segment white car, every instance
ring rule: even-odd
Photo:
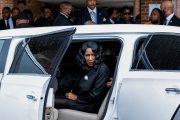
[[[6,30],[0,31],[0,120],[83,120],[180,120],[180,109],[179,111],[180,102],[180,28],[167,26],[154,25],[85,25],[83,26],[50,27],[34,28],[29,28]],[[63,73],[67,73],[75,69],[74,64],[74,56],[81,44],[86,41],[94,41],[103,47],[105,62],[108,66],[113,80],[112,85],[101,106],[98,113],[90,113],[69,109],[58,109],[54,107],[54,100],[56,91],[58,90],[56,81]]]

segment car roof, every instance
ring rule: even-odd
[[[80,26],[75,27],[77,28],[76,34],[85,33],[93,33],[91,32],[96,33],[152,33],[156,32],[161,33],[180,33],[180,31],[179,27],[171,26],[157,25],[153,25],[137,24],[112,24],[114,25],[108,24],[110,25],[92,25],[84,26],[86,25]]]
[[[180,31],[179,27],[172,26],[154,25],[135,24],[115,24],[113,25],[88,25],[70,26],[63,26],[43,27],[39,27],[25,28],[17,29],[1,30],[0,33],[0,38],[5,37],[11,37],[32,36],[36,36],[53,32],[61,31],[63,29],[69,29],[73,27],[77,28],[75,34],[84,34],[97,33],[95,34],[102,33],[156,33],[154,32],[163,33],[180,33]]]

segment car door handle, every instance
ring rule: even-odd
[[[166,88],[165,90],[167,93],[174,92],[178,94],[180,94],[180,89],[178,88]]]
[[[27,99],[35,101],[37,101],[37,98],[35,96],[31,95],[26,95]]]

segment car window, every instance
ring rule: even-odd
[[[179,70],[180,68],[180,41],[179,39],[180,37],[175,35],[154,35],[152,36],[151,36],[147,39],[144,42],[138,52],[135,56],[135,62],[132,68],[133,69],[142,69],[161,70]]]
[[[16,54],[13,67],[12,67],[10,72],[17,73],[29,73],[44,74],[48,74],[52,61],[56,54],[58,49],[58,45],[59,43],[58,41],[54,41],[54,44],[52,39],[52,42],[51,39],[43,39],[40,37],[36,37],[38,38],[34,38],[28,39],[24,41],[19,44],[17,49],[16,50]]]
[[[40,65],[34,57],[30,50],[28,45],[26,45],[26,42],[22,41],[24,42],[21,42],[18,46],[16,50],[16,54],[12,67],[10,71],[11,74],[11,72],[14,73],[34,73],[41,74],[45,73],[45,72],[41,66],[40,68]]]
[[[2,50],[2,48],[4,44],[4,40],[0,40],[0,53]]]
[[[0,72],[1,74],[4,70],[6,62],[8,51],[10,45],[11,39],[0,39],[0,64],[1,62],[0,67]]]
[[[70,39],[70,37],[69,32],[65,32],[67,31],[61,33],[46,34],[48,35],[46,35],[29,38],[28,38],[20,43],[16,49],[15,56],[14,61],[13,59],[13,64],[10,70],[10,73],[28,73],[45,74],[49,74],[53,72],[53,68],[51,68],[56,66],[53,64],[57,64],[60,60],[59,55],[61,58],[61,51],[65,51],[66,49],[66,44],[68,43],[68,39]],[[56,59],[57,57],[58,59],[58,60]]]

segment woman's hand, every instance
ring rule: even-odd
[[[70,99],[71,100],[76,100],[77,99],[77,95],[76,95],[71,92],[69,92],[65,94],[66,98]]]
[[[107,81],[106,85],[109,89],[112,85],[112,78],[110,78],[108,82]]]

